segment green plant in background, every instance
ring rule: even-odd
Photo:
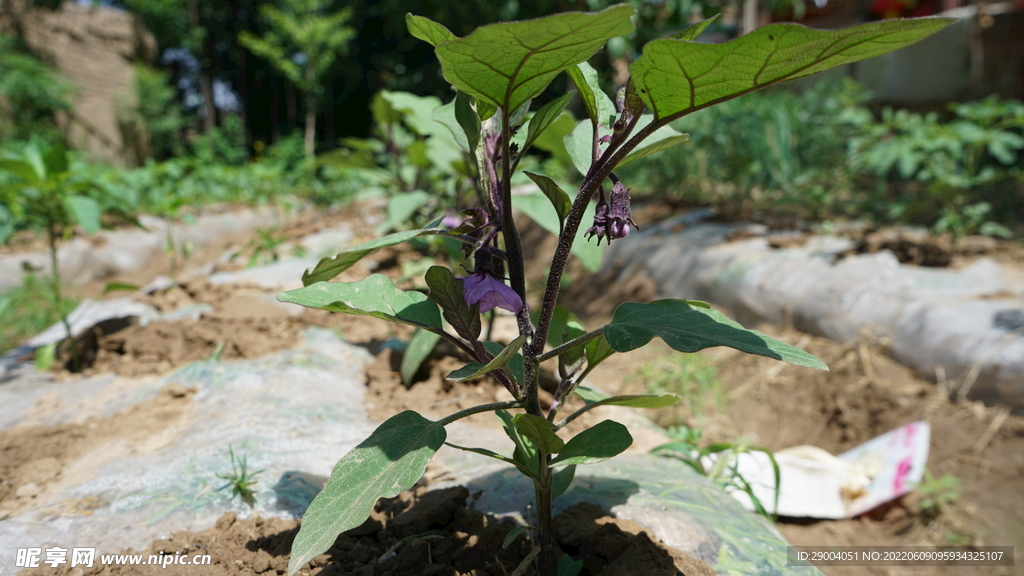
[[[77,304],[77,300],[64,296],[62,301],[55,303],[52,289],[33,272],[27,272],[23,278],[20,286],[0,295],[0,354],[19,345],[25,340],[57,322],[73,310]]]
[[[915,491],[918,496],[918,504],[923,515],[929,519],[935,519],[958,500],[963,487],[958,477],[946,474],[936,479],[926,467],[922,481],[915,486]]]
[[[743,440],[733,443],[722,442],[701,446],[701,430],[682,426],[668,428],[669,437],[674,441],[654,448],[652,452],[659,455],[677,458],[685,463],[699,474],[705,476],[726,490],[738,490],[748,495],[757,513],[771,520],[775,519],[774,513],[770,512],[755,494],[753,487],[739,469],[739,458],[742,454],[763,453],[769,458],[774,471],[774,505],[772,510],[778,510],[780,479],[780,470],[772,452],[765,448],[753,445]]]
[[[700,419],[708,408],[721,409],[729,397],[719,378],[716,364],[699,355],[684,355],[655,361],[641,365],[630,381],[638,381],[646,388],[645,392],[653,394],[675,394],[681,398],[681,404],[685,406],[695,418]]]
[[[320,94],[321,80],[336,58],[347,51],[346,46],[356,33],[353,29],[345,25],[351,16],[351,10],[343,10],[332,13],[328,11],[331,4],[328,0],[283,0],[280,8],[270,4],[263,5],[259,12],[271,23],[271,30],[261,37],[242,31],[238,39],[243,46],[257,55],[267,60],[300,89],[305,96],[306,116],[304,145],[307,156],[312,157],[315,151],[316,105]]]
[[[53,141],[61,137],[55,119],[56,112],[70,112],[74,87],[42,62],[17,47],[17,43],[13,38],[0,34],[0,139],[28,140],[33,137]]]
[[[74,178],[70,172],[68,154],[62,142],[47,146],[34,139],[18,153],[7,152],[0,156],[0,172],[7,172],[11,182],[0,189],[3,196],[0,205],[16,221],[20,220],[29,227],[44,230],[47,237],[50,260],[50,287],[53,305],[59,310],[72,354],[73,369],[77,370],[79,361],[77,346],[73,337],[67,314],[60,306],[64,300],[57,255],[59,243],[70,238],[77,224],[87,234],[92,234],[99,230],[103,212],[115,208],[109,203],[101,203],[95,196],[104,197],[102,189],[92,186],[90,182]]]
[[[602,91],[586,61],[610,39],[631,33],[633,8],[622,4],[598,13],[565,13],[534,20],[487,25],[462,38],[429,19],[407,15],[410,33],[434,46],[445,77],[458,92],[451,107],[456,126],[474,154],[480,203],[471,217],[454,229],[430,228],[397,232],[324,259],[302,277],[304,288],[279,294],[279,300],[334,312],[367,315],[431,332],[460,349],[471,361],[448,376],[453,382],[490,375],[505,387],[514,400],[473,407],[433,422],[411,410],[392,416],[337,463],[327,484],[310,505],[292,548],[289,575],[331,546],[339,534],[364,522],[377,500],[412,487],[447,437],[445,426],[472,414],[494,411],[514,446],[511,457],[480,448],[458,447],[511,464],[533,482],[536,516],[537,572],[542,576],[556,575],[558,558],[552,543],[552,503],[571,483],[577,466],[604,461],[628,449],[633,439],[624,425],[606,419],[566,440],[557,434],[568,423],[597,406],[665,407],[680,400],[671,394],[598,397],[579,386],[603,359],[642,347],[657,335],[676,351],[692,353],[711,346],[726,346],[807,367],[826,369],[825,364],[804,351],[739,325],[702,302],[675,300],[620,304],[608,325],[588,330],[557,304],[562,276],[584,220],[593,222],[584,236],[610,241],[625,237],[630,230],[629,191],[614,170],[686,140],[668,125],[681,117],[759,88],[892,51],[934,33],[952,22],[948,19],[876,22],[839,31],[817,31],[791,24],[772,25],[725,44],[701,44],[693,41],[711,22],[701,22],[669,38],[651,41],[630,67],[630,79],[613,101]],[[527,300],[525,252],[511,209],[522,200],[512,194],[513,176],[540,135],[560,117],[569,97],[556,98],[529,115],[530,105],[562,71],[568,73],[588,114],[564,139],[566,153],[584,179],[572,197],[546,174],[527,175],[539,186],[557,224],[558,240],[536,316]],[[422,236],[442,236],[464,243],[475,264],[464,278],[439,265],[424,274],[428,292],[398,289],[388,277],[377,273],[357,282],[329,282],[367,254]],[[481,314],[499,307],[515,314],[520,334],[508,344],[481,340]],[[548,408],[542,408],[539,395],[541,362],[558,361],[558,385]],[[585,405],[564,418],[557,417],[575,395]]]
[[[897,194],[895,201],[886,193],[879,197],[879,212],[884,206],[890,219],[929,224],[936,233],[951,232],[956,236],[978,233],[1009,238],[1013,234],[1005,225],[1015,213],[1019,214],[1019,188],[1024,182],[1024,104],[1018,101],[1002,101],[990,96],[985,101],[948,106],[955,118],[944,123],[936,113],[920,114],[885,108],[879,122],[865,109],[849,110],[842,119],[859,131],[849,142],[851,166],[875,176],[883,193],[888,185],[894,186]],[[989,219],[1003,214],[1003,223]]]
[[[749,94],[697,112],[673,123],[673,127],[690,135],[690,144],[669,150],[663,155],[636,163],[623,173],[640,189],[691,202],[710,203],[725,212],[755,211],[792,212],[801,217],[817,218],[850,209],[846,141],[856,131],[840,119],[840,114],[866,99],[865,91],[850,79],[839,83],[823,81],[801,91],[793,91],[782,88]]]
[[[229,455],[231,463],[231,473],[217,474],[217,477],[229,482],[217,490],[225,490],[230,488],[232,495],[240,498],[243,502],[251,507],[255,507],[255,492],[253,488],[257,483],[256,477],[265,470],[260,470],[252,472],[248,470],[247,458],[245,454],[236,458],[233,448],[229,446]]]

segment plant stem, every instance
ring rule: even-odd
[[[65,328],[68,341],[72,356],[72,370],[77,372],[80,368],[80,359],[77,344],[73,336],[71,327],[68,319],[68,315],[64,309],[60,285],[61,281],[58,267],[57,238],[53,225],[47,226],[50,253],[52,289],[55,305]]]
[[[441,425],[445,426],[455,421],[481,412],[492,411],[521,407],[520,403],[516,401],[507,401],[482,405],[469,408],[450,415],[437,422]]]
[[[600,336],[603,335],[603,327],[602,327],[563,344],[551,350],[536,357],[536,362],[543,362],[547,360],[558,356],[563,353]]]
[[[538,536],[538,545],[541,549],[538,559],[538,572],[540,576],[553,576],[556,572],[555,554],[552,545],[552,517],[553,493],[551,478],[551,470],[547,465],[547,456],[543,454],[541,481],[534,481]]]

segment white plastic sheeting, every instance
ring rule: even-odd
[[[737,232],[764,233],[762,226],[740,223],[730,224],[694,223],[693,215],[681,215],[612,243],[602,265],[621,280],[643,272],[656,283],[661,298],[703,299],[721,307],[743,324],[792,322],[799,329],[841,342],[854,341],[863,327],[891,340],[890,354],[900,362],[932,378],[940,365],[951,380],[957,377],[971,397],[1006,404],[1024,413],[1024,270],[1006,267],[984,257],[963,269],[942,269],[903,265],[888,251],[837,258],[838,254],[853,246],[848,239],[815,235],[799,248],[772,248],[763,236],[729,241]]]

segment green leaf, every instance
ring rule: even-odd
[[[404,227],[416,212],[430,201],[431,195],[421,189],[408,192],[398,193],[394,195],[389,199],[387,207],[387,221],[391,227]]]
[[[630,18],[635,11],[629,6],[618,5],[597,13],[564,13],[522,22],[508,22],[482,26],[464,38],[438,44],[435,49],[445,78],[458,89],[494,106],[513,111],[542,92],[559,72],[586,60],[600,49],[609,38],[629,34],[634,28]]]
[[[404,411],[381,424],[370,436],[342,458],[335,466],[327,485],[315,498],[303,516],[301,527],[293,543],[288,571],[292,576],[312,559],[328,550],[342,532],[358,526],[367,518],[379,498],[392,497],[412,487],[424,473],[427,464],[446,439],[445,429],[437,423],[426,419],[412,411]]]
[[[604,328],[604,334],[611,348],[618,352],[626,352],[644,346],[655,336],[659,336],[673,349],[683,352],[695,352],[712,346],[726,346],[751,354],[761,355],[805,367],[829,370],[823,362],[805,351],[755,331],[749,330],[715,310],[699,307],[680,300],[662,300],[646,304],[628,302],[620,305],[614,313],[612,322]]]
[[[446,379],[456,382],[460,382],[481,376],[495,369],[503,368],[509,363],[522,347],[526,339],[526,335],[522,335],[514,340],[490,361],[486,365],[478,363],[471,363],[449,374]]]
[[[544,132],[542,132],[534,143],[534,146],[549,153],[561,164],[567,167],[572,165],[572,161],[567,152],[563,140],[566,135],[571,134],[577,123],[573,116],[568,112],[564,112],[555,119]]]
[[[384,90],[376,93],[371,101],[371,112],[375,122],[379,125],[388,126],[395,124],[401,120],[401,113],[393,107],[388,100],[384,97],[385,93]]]
[[[668,39],[679,40],[696,41],[699,36],[707,29],[709,25],[716,21],[721,15],[720,13],[709,18],[697,23],[691,25],[679,32],[668,37]]]
[[[540,469],[539,452],[528,439],[521,436],[513,421],[512,415],[505,410],[497,410],[495,412],[499,419],[505,432],[513,442],[515,446],[513,457],[517,467],[524,471],[525,474],[534,478],[540,478]]]
[[[36,349],[33,358],[34,367],[39,371],[44,372],[50,369],[56,361],[56,350],[58,343],[55,342]]]
[[[570,100],[572,95],[571,93],[567,93],[561,97],[551,101],[544,105],[529,121],[527,136],[524,144],[521,148],[520,154],[525,153],[548,127],[559,118],[562,112]]]
[[[522,533],[527,530],[538,530],[534,527],[530,526],[517,526],[509,531],[502,545],[503,549],[507,549],[516,539]]]
[[[606,460],[624,451],[631,445],[633,440],[626,427],[619,423],[609,420],[605,420],[580,433],[567,442],[562,450],[550,463],[550,467],[570,465],[591,464]]]
[[[349,268],[361,259],[383,248],[399,244],[423,235],[442,235],[462,240],[443,228],[428,228],[424,229],[398,232],[366,242],[355,247],[341,252],[335,256],[324,258],[311,270],[304,273],[302,279],[304,286],[309,286],[313,283],[330,280]]]
[[[475,149],[480,135],[480,121],[471,105],[471,97],[458,91],[454,100],[433,110],[432,116],[435,121],[447,127],[459,148],[466,153],[472,153]]]
[[[564,191],[549,177],[542,175],[524,171],[527,176],[537,184],[543,194],[551,203],[554,208],[559,219],[559,233],[560,235],[565,220],[572,208],[572,203],[568,194]]]
[[[30,184],[34,184],[40,181],[41,179],[34,169],[32,164],[21,159],[13,158],[0,158],[0,170],[13,174],[23,179]]]
[[[552,475],[552,492],[553,490],[552,500],[556,499],[568,489],[574,477],[576,466],[574,465],[569,465],[555,471]]]
[[[585,120],[578,123],[572,133],[564,137],[563,141],[566,151],[572,160],[573,166],[585,177],[593,162],[593,125]],[[612,129],[604,126],[599,126],[598,137],[608,136],[612,134]]]
[[[103,296],[114,291],[127,291],[134,292],[140,290],[140,286],[134,284],[122,282],[111,282],[106,284],[103,291]]]
[[[658,129],[649,136],[620,162],[616,168],[620,168],[642,158],[656,153],[689,140],[689,135],[680,133],[670,126],[666,125]],[[655,118],[650,114],[642,116],[635,129],[637,131],[645,127]]]
[[[923,18],[912,20],[887,20],[869,23],[840,30],[814,30],[797,24],[783,23],[770,25],[728,42],[717,44],[703,44],[690,41],[669,39],[651,41],[644,46],[642,56],[630,64],[630,72],[639,95],[659,120],[676,117],[775,83],[803,77],[844,64],[859,61],[890,52],[911,44],[950,25],[955,19]]]
[[[536,473],[526,467],[521,463],[490,450],[482,448],[471,447],[467,447],[445,442],[445,444],[453,448],[482,455],[488,457],[513,465],[525,475],[537,479]]]
[[[544,454],[552,454],[557,453],[565,447],[565,442],[554,433],[555,425],[543,417],[527,414],[518,414],[513,419],[513,423],[516,427],[521,437],[525,437]]]
[[[425,273],[425,281],[430,290],[428,297],[439,305],[445,319],[456,331],[462,337],[471,341],[478,339],[481,329],[481,323],[478,303],[471,308],[466,305],[463,294],[463,280],[456,278],[448,268],[440,266],[433,266]]]
[[[303,288],[280,293],[277,297],[279,301],[293,303],[312,308],[342,313],[373,316],[384,320],[401,322],[424,328],[442,329],[441,315],[437,305],[420,292],[414,291],[403,291],[395,287],[389,278],[381,274],[373,274],[362,280],[350,283],[332,282],[319,282]]]
[[[63,143],[59,141],[50,146],[43,156],[43,163],[49,176],[59,175],[68,171],[69,165],[67,155],[67,151]]]
[[[100,220],[102,209],[97,201],[89,197],[78,195],[70,195],[65,198],[65,208],[74,221],[81,225],[87,235],[95,234],[100,228],[101,223]]]
[[[577,387],[576,392],[584,400],[587,405],[599,406],[604,405],[612,405],[636,408],[660,408],[673,406],[679,403],[681,398],[675,394],[639,395],[622,395],[609,397],[595,391],[588,389],[581,390],[582,387]]]
[[[413,378],[423,362],[430,354],[440,339],[439,335],[429,331],[421,329],[417,329],[410,339],[404,353],[400,367],[400,372],[403,384],[407,388],[411,386]]]
[[[517,382],[524,382],[524,361],[521,354],[517,353],[508,364],[506,367],[511,373],[514,378]],[[502,352],[505,347],[496,342],[488,341],[483,343],[486,350],[491,354],[496,356]]]
[[[618,114],[615,105],[601,88],[597,72],[589,63],[583,62],[567,70],[570,77],[573,81],[580,95],[581,99],[591,121],[591,136],[594,123],[610,129]]]
[[[583,560],[573,560],[571,556],[567,555],[563,555],[558,561],[556,568],[556,576],[577,576],[581,571],[584,564]]]
[[[611,356],[615,352],[609,344],[604,334],[588,342],[585,347],[585,353],[587,361],[587,367],[584,372],[577,381],[582,381],[590,372],[604,360]]]
[[[525,195],[513,195],[513,205],[550,232],[557,235],[560,229],[560,222],[556,213],[552,212],[549,201],[542,193],[534,193]],[[572,254],[579,258],[582,265],[589,271],[594,272],[600,267],[604,249],[593,242],[587,242],[583,234],[579,234],[574,238],[571,250]],[[595,209],[595,204],[591,203],[584,213],[582,222],[587,223],[593,220]]]
[[[17,223],[14,215],[8,210],[6,206],[0,205],[0,245],[5,244],[8,238],[14,233]]]
[[[427,18],[407,13],[406,18],[407,27],[411,35],[436,47],[439,43],[458,39],[457,37],[442,25]]]

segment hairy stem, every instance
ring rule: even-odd
[[[537,356],[536,361],[542,362],[558,356],[563,353],[600,336],[603,334],[603,327],[602,327],[563,344],[547,352]]]
[[[542,351],[549,330],[563,275],[573,241],[579,229],[584,212],[598,187],[624,158],[645,139],[670,120],[654,121],[644,128],[608,157],[609,150],[593,165],[583,183],[566,220],[564,230],[560,236],[552,262],[543,299],[535,336],[529,345],[529,352],[536,357]]]
[[[460,411],[442,419],[438,423],[443,426],[445,426],[460,419],[479,413],[490,411],[495,411],[505,409],[517,408],[521,406],[519,402],[515,401],[507,401],[476,406]]]
[[[541,551],[538,557],[538,574],[543,575],[554,575],[556,571],[555,553],[552,544],[552,515],[553,493],[551,469],[547,465],[547,455],[542,455],[545,461],[541,463],[541,481],[534,480],[538,535],[538,545]]]

